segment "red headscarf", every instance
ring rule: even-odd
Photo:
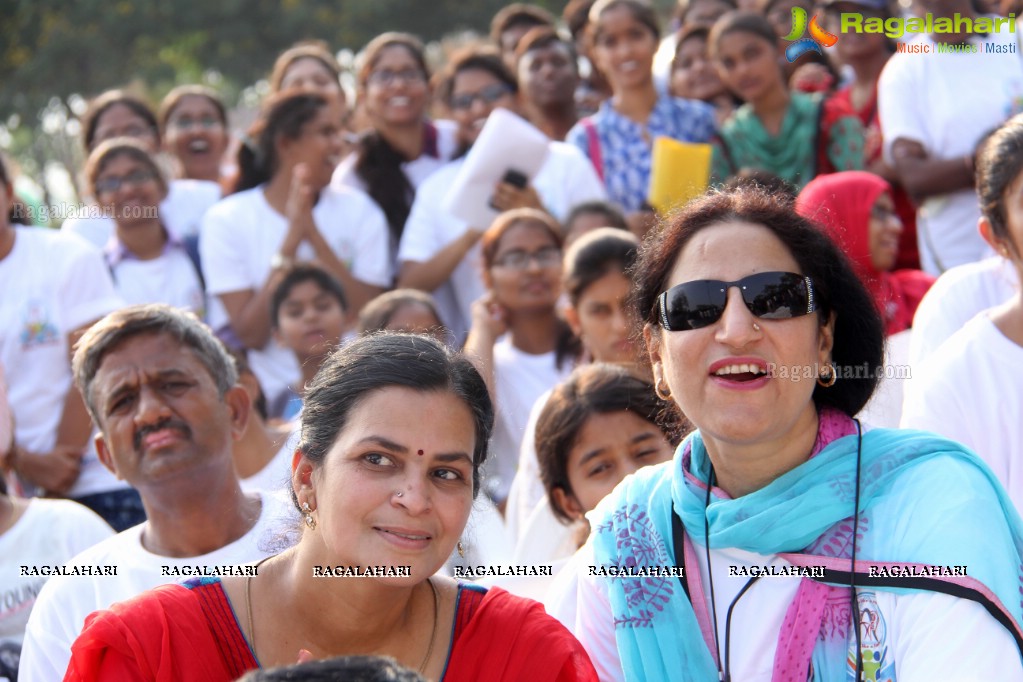
[[[806,185],[797,198],[796,211],[821,225],[848,256],[861,280],[873,297],[884,321],[887,334],[893,334],[909,328],[920,300],[935,279],[919,270],[902,270],[890,273],[878,270],[873,264],[870,249],[870,216],[875,203],[883,193],[891,194],[891,185],[878,176],[864,171],[847,171],[819,176]]]

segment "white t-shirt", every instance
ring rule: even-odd
[[[0,456],[6,453],[13,444],[13,419],[7,395],[7,387],[2,362],[0,362]]]
[[[5,368],[8,396],[15,418],[15,438],[20,446],[32,452],[49,452],[54,446],[66,394],[73,384],[66,336],[73,330],[99,319],[121,306],[101,252],[80,240],[43,228],[17,227],[13,251],[0,261],[0,362]],[[104,468],[90,447],[83,459],[81,475],[69,494],[74,497],[126,487]]]
[[[531,410],[538,397],[568,376],[573,368],[570,359],[565,360],[560,369],[556,367],[556,355],[554,351],[538,355],[525,353],[513,346],[509,334],[495,342],[493,353],[494,370],[495,422],[490,451],[485,467],[484,485],[492,497],[499,502],[506,499],[518,467],[519,453]]]
[[[117,576],[57,576],[50,580],[40,593],[26,629],[19,682],[51,682],[62,679],[70,660],[71,646],[80,633],[89,614],[163,584],[174,583],[183,577],[162,575],[164,567],[226,566],[251,563],[276,553],[276,535],[282,533],[298,517],[290,501],[281,496],[261,494],[262,508],[258,521],[245,535],[228,545],[204,555],[187,558],[166,557],[151,553],[142,546],[141,536],[148,523],[140,524],[102,542],[81,553],[68,563],[77,566],[116,566]]]
[[[909,356],[910,365],[916,367],[979,312],[1003,303],[1019,292],[1019,282],[1017,273],[1011,262],[997,255],[979,262],[958,266],[942,274],[924,296],[914,315]]]
[[[1023,110],[1023,64],[1018,46],[1013,53],[938,54],[936,44],[925,34],[910,42],[930,46],[931,53],[897,53],[889,59],[879,79],[878,88],[879,117],[884,135],[885,160],[892,164],[892,143],[901,137],[920,142],[932,160],[940,160],[964,157],[972,153],[981,137],[997,128],[1014,114]],[[980,213],[976,192],[972,189],[963,189],[947,194],[928,198],[919,206],[917,228],[922,269],[936,275],[954,266],[979,260],[990,252],[976,229]],[[1010,44],[1017,41],[1017,34],[1004,31],[981,38],[984,43]]]
[[[18,661],[27,621],[40,590],[48,579],[48,575],[22,575],[21,567],[45,567],[62,566],[74,556],[113,535],[113,530],[96,514],[84,506],[69,501],[33,498],[15,524],[0,536],[0,682],[8,682],[15,679],[19,667]]]
[[[551,395],[552,389],[540,395],[531,408],[521,443],[517,468],[508,496],[505,515],[509,536],[517,544],[521,541],[523,532],[541,500],[545,499],[546,493],[541,480],[535,444],[535,432],[539,416]],[[556,522],[548,507],[547,515]]]
[[[447,163],[454,155],[458,148],[457,125],[454,121],[441,119],[432,122],[437,132],[437,156],[422,154],[415,159],[402,163],[401,168],[413,187],[417,189],[427,177]],[[368,188],[355,169],[358,159],[358,153],[351,153],[337,167],[332,177],[331,185],[336,188],[349,187],[365,192]]]
[[[203,272],[210,300],[209,321],[211,327],[217,330],[230,324],[227,314],[217,296],[227,293],[260,289],[270,275],[272,258],[279,250],[288,230],[288,220],[269,205],[261,186],[229,196],[210,209],[204,218],[200,235],[200,249]],[[316,225],[337,256],[349,269],[355,279],[375,287],[389,287],[394,279],[388,248],[388,233],[384,215],[368,196],[351,188],[336,189],[328,187],[322,191],[312,213]],[[251,349],[248,360],[270,403],[301,375],[298,363],[291,351],[272,338],[263,349]],[[297,251],[297,260],[306,261],[315,259],[315,252],[309,242],[302,242]]]
[[[178,179],[170,182],[168,186],[168,196],[159,204],[159,214],[166,227],[175,234],[184,238],[198,234],[202,217],[209,208],[221,199],[221,188],[216,183],[209,181],[186,179]],[[96,216],[70,218],[62,224],[61,229],[82,237],[98,248],[104,248],[116,230],[113,218]],[[89,210],[101,210],[89,206]]]
[[[124,248],[108,247],[107,260],[118,293],[127,305],[155,303],[162,303],[193,312],[201,318],[205,315],[206,305],[202,282],[191,258],[180,243],[172,241],[168,243],[163,252],[154,259],[144,260],[119,253]]]
[[[877,625],[871,632],[879,634],[873,650],[883,652],[878,678],[910,682],[998,680],[1004,682],[1023,680],[1023,666],[1012,635],[976,602],[939,593],[921,592],[898,596],[890,592],[858,589],[859,608]],[[729,566],[789,565],[781,559],[736,549],[711,551],[719,643],[723,660],[726,652],[726,614],[733,603],[728,654],[732,679],[747,682],[770,682],[780,628],[801,579],[794,576],[761,578],[736,602],[737,595],[750,578],[729,574]],[[565,623],[587,651],[602,682],[630,679],[623,672],[615,640],[615,629],[607,590],[609,578],[589,575],[588,567],[594,563],[591,543],[585,544],[575,565],[578,570],[576,581],[558,579],[559,588],[577,587],[574,623]],[[694,543],[705,598],[710,602],[706,555],[701,545]],[[855,643],[851,643],[849,654],[855,656]]]
[[[251,476],[240,480],[242,490],[248,492],[263,491],[287,494],[287,489],[291,479],[293,455],[300,439],[300,429],[295,429],[271,460],[259,471]]]
[[[1023,513],[1023,395],[1019,381],[1023,374],[1023,348],[1002,334],[988,315],[982,312],[934,352],[917,368],[906,390],[901,427],[932,431],[959,442],[974,450],[991,468],[1008,492],[1017,509]]]
[[[418,189],[398,250],[398,261],[427,262],[446,246],[460,237],[471,226],[442,209],[447,193],[464,162],[464,157],[446,165],[429,176]],[[606,192],[591,163],[573,146],[559,142],[551,142],[547,159],[532,183],[546,209],[558,220],[563,220],[575,205],[586,201],[607,199]],[[472,303],[485,293],[480,247],[478,241],[455,268],[447,284],[436,293],[439,311],[446,325],[457,339],[463,339],[470,326]],[[490,226],[473,226],[483,230]]]

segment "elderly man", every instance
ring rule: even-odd
[[[290,515],[287,499],[242,492],[232,461],[232,444],[245,428],[250,408],[248,393],[237,384],[236,365],[207,327],[189,314],[161,304],[129,307],[106,316],[84,335],[74,356],[74,377],[100,434],[96,438],[97,451],[104,465],[139,491],[149,520],[98,544],[71,560],[63,574],[50,580],[40,594],[27,626],[19,680],[31,682],[62,679],[70,656],[70,649],[89,614],[156,586],[192,575],[243,574],[254,569],[238,565],[256,561],[271,553],[272,527]]]

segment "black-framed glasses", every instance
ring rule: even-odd
[[[661,325],[668,331],[679,331],[699,329],[717,322],[723,315],[727,302],[728,289],[738,286],[745,304],[754,316],[765,319],[787,319],[810,314],[816,310],[813,281],[807,276],[786,272],[764,272],[751,275],[737,281],[697,280],[679,284],[662,293],[659,298],[659,312]]]
[[[157,177],[153,171],[140,169],[129,173],[123,176],[110,176],[102,178],[96,181],[95,190],[97,194],[110,193],[116,192],[124,185],[129,184],[133,186],[137,186],[153,180]]]
[[[421,70],[414,68],[405,68],[407,69],[395,70],[382,69],[371,72],[368,76],[367,81],[374,84],[386,87],[399,80],[408,84],[420,84],[426,82],[426,75]]]
[[[495,265],[517,270],[527,270],[530,262],[535,261],[542,268],[548,268],[559,266],[563,260],[561,250],[555,247],[546,247],[532,253],[521,250],[514,250],[504,254],[501,258],[494,261]]]
[[[510,90],[508,86],[502,83],[495,83],[481,89],[475,93],[465,93],[452,96],[450,103],[451,108],[455,110],[467,110],[471,108],[473,104],[477,99],[488,105],[492,105],[508,94]]]

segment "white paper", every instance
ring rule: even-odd
[[[487,229],[500,213],[489,206],[495,187],[510,169],[526,175],[531,182],[545,162],[550,142],[545,134],[524,119],[505,109],[496,109],[489,116],[446,196],[443,207],[447,212],[467,222],[470,226],[480,229]]]

